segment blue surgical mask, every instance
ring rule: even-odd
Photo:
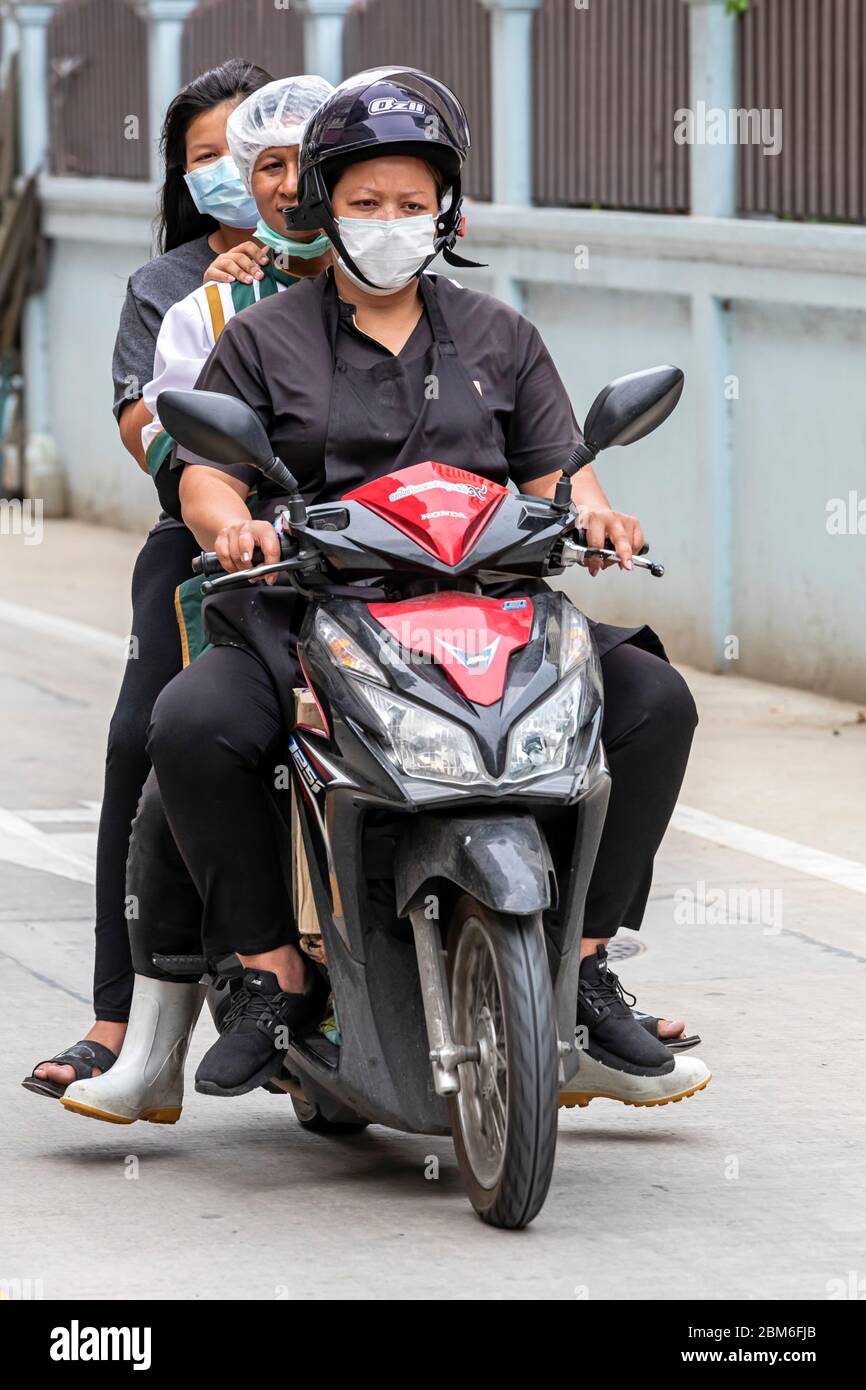
[[[209,215],[222,224],[238,229],[252,228],[258,219],[258,210],[254,199],[248,194],[240,177],[236,164],[229,154],[214,162],[185,174],[184,178],[197,210],[204,215]]]
[[[296,257],[303,260],[311,260],[321,256],[331,249],[332,245],[328,237],[322,233],[310,242],[294,241],[274,231],[265,221],[260,218],[254,232],[254,237],[281,255]]]

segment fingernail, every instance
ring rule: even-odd
[[[625,568],[631,570],[634,568],[632,559],[630,559],[626,561]]]
[[[242,554],[242,558],[245,562],[250,560],[250,554],[247,552],[243,552]]]

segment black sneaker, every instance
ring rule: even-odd
[[[282,991],[273,972],[245,968],[242,982],[220,1014],[220,1036],[204,1056],[196,1073],[195,1089],[200,1093],[221,1096],[242,1095],[257,1088],[279,1070],[289,1035],[295,1034],[316,1023],[321,1015],[323,1000],[322,985],[312,971],[302,994]]]
[[[664,1075],[674,1068],[675,1060],[670,1050],[635,1019],[619,980],[609,966],[605,947],[599,946],[595,955],[585,957],[580,966],[576,1024],[587,1031],[583,1041],[578,1035],[578,1044],[595,1059],[612,1068],[637,1074]]]

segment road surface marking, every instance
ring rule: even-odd
[[[0,859],[18,866],[90,884],[95,883],[95,843],[91,854],[77,852],[69,846],[70,836],[54,837],[44,833],[19,816],[0,808]],[[88,841],[93,841],[93,836],[87,836]]]
[[[14,810],[13,814],[33,825],[46,824],[74,824],[79,823],[91,825],[98,823],[100,812],[100,803],[87,801],[83,801],[73,807],[56,809],[52,808],[48,809],[40,808],[34,809]]]
[[[40,824],[84,823],[95,824],[99,813],[98,803],[90,802],[84,807],[15,812],[0,809],[0,860],[89,883],[95,882],[95,834],[91,831],[67,834],[45,833],[38,828]],[[673,814],[670,827],[710,842],[834,884],[866,895],[866,865],[820,851],[797,842],[679,804]]]
[[[866,895],[866,864],[830,854],[782,837],[707,813],[679,803],[670,824],[676,830]],[[0,810],[0,859],[87,882],[94,882],[94,866],[83,842],[81,854],[59,844],[52,853],[50,836],[42,834],[35,828],[38,823],[63,822],[63,814],[50,811],[15,813]],[[94,627],[0,600],[0,619],[31,631],[43,633],[122,658],[127,654],[128,640]],[[68,821],[84,820],[79,810]]]
[[[783,837],[766,832],[680,804],[675,809],[671,822],[672,828],[813,877],[819,878],[858,893],[866,894],[866,864],[824,852]]]
[[[30,632],[61,639],[77,645],[87,647],[122,661],[128,656],[129,638],[117,636],[98,628],[7,601],[0,601],[0,621],[22,628]]]

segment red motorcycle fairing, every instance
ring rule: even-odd
[[[534,613],[532,601],[524,596],[498,599],[446,592],[395,603],[373,603],[367,605],[369,613],[403,648],[440,665],[455,688],[474,704],[488,706],[502,699],[510,654],[529,643]]]
[[[373,480],[346,494],[343,500],[357,501],[391,524],[424,549],[448,565],[457,564],[468,552],[507,494],[508,488],[464,470],[431,461],[426,461]]]

